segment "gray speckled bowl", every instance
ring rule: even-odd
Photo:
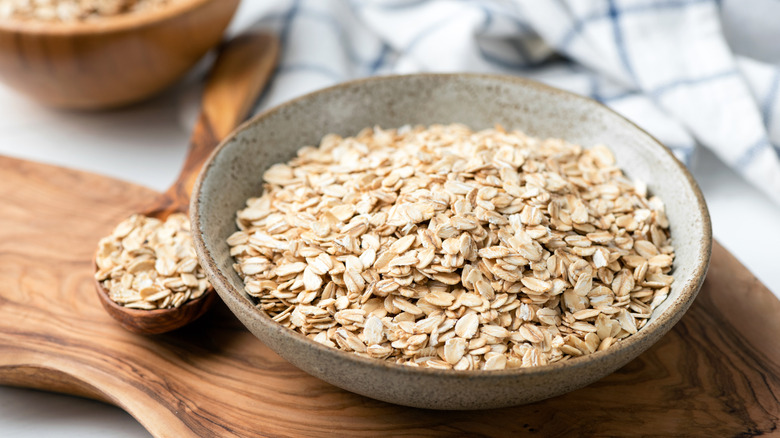
[[[443,75],[424,74],[366,79],[339,85],[298,98],[255,117],[226,139],[205,165],[194,190],[191,211],[195,244],[202,264],[221,298],[254,335],[295,366],[338,387],[366,396],[408,406],[437,409],[485,409],[526,403],[558,395],[587,385],[619,369],[659,340],[682,316],[693,301],[703,281],[711,257],[711,223],[700,190],[686,169],[656,140],[631,123],[596,102],[523,79],[509,77],[465,74]],[[673,285],[667,300],[656,309],[648,324],[641,331],[603,352],[537,368],[494,371],[458,371],[415,368],[373,360],[325,347],[275,323],[263,312],[255,308],[243,289],[243,282],[234,271],[225,239],[236,230],[235,212],[245,205],[245,200],[262,192],[261,173],[272,164],[289,160],[301,146],[316,144],[325,133],[352,135],[367,126],[397,127],[407,124],[464,123],[477,130],[498,124],[539,137],[558,137],[587,146],[603,142],[614,151],[619,165],[629,176],[647,182],[650,190],[666,202],[676,254]]]

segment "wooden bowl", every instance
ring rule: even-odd
[[[74,109],[101,109],[121,106],[145,99],[169,86],[186,72],[210,49],[218,44],[237,7],[239,0],[188,0],[176,2],[159,10],[126,14],[77,23],[53,23],[10,19],[0,20],[0,81],[44,104],[55,107]]]
[[[485,409],[527,403],[568,392],[591,383],[622,367],[658,341],[684,314],[700,289],[709,263],[712,241],[710,220],[702,194],[688,171],[666,148],[636,126],[595,101],[520,78],[500,76],[461,74],[439,75],[423,74],[419,75],[381,77],[351,82],[306,95],[255,117],[227,138],[204,166],[193,193],[191,206],[192,232],[198,257],[217,293],[250,331],[277,353],[301,369],[338,387],[380,400],[415,407],[438,409]],[[519,129],[532,136],[562,138],[587,147],[606,143],[628,176],[646,182],[650,191],[664,200],[676,256],[672,274],[675,279],[667,299],[656,309],[643,329],[601,352],[539,367],[486,371],[464,371],[418,368],[366,358],[325,346],[276,323],[257,307],[244,291],[244,283],[234,270],[226,238],[236,230],[235,215],[248,199],[262,192],[261,174],[272,164],[289,160],[301,146],[317,144],[324,134],[356,135],[362,128],[378,125],[385,128],[455,122],[465,123],[474,129],[492,128],[496,122],[509,129]]]

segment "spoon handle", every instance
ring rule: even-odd
[[[241,35],[223,45],[209,75],[203,93],[201,104],[201,111],[191,137],[189,150],[183,166],[176,180],[150,211],[156,216],[163,217],[175,211],[187,211],[191,192],[200,169],[205,161],[220,142],[225,137],[243,121],[274,71],[279,53],[279,43],[276,37],[267,33],[254,32]]]

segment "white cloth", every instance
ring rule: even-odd
[[[373,75],[421,72],[486,72],[524,76],[601,101],[647,130],[673,151],[683,162],[690,163],[696,147],[705,146],[775,201],[780,202],[780,73],[778,66],[733,53],[724,35],[720,2],[716,0],[430,0],[383,0],[379,1],[341,0],[284,0],[278,1],[244,0],[240,22],[233,24],[233,33],[252,26],[277,32],[284,48],[275,78],[258,104],[258,111],[305,93],[346,80]],[[777,15],[744,14],[744,28],[755,28],[762,19],[774,24]]]

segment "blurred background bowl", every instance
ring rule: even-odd
[[[227,138],[204,166],[193,193],[191,211],[193,237],[200,260],[213,286],[227,305],[253,334],[290,363],[325,381],[358,394],[398,404],[431,409],[486,409],[526,403],[558,395],[587,385],[619,369],[654,344],[683,316],[701,287],[709,263],[712,239],[709,215],[700,190],[686,168],[663,146],[635,125],[595,101],[517,77],[463,74],[421,74],[417,75],[380,77],[349,82],[306,95],[256,116]],[[542,138],[560,138],[588,147],[603,143],[613,150],[619,167],[631,178],[646,182],[650,192],[664,201],[676,255],[672,273],[674,281],[667,299],[657,307],[646,325],[636,333],[603,351],[543,366],[492,371],[456,371],[414,367],[366,358],[322,345],[273,321],[244,290],[243,280],[236,273],[226,240],[236,229],[236,213],[249,198],[263,193],[262,174],[271,164],[289,161],[303,145],[317,145],[325,134],[355,135],[363,128],[378,125],[384,128],[439,123],[464,123],[475,129],[491,128],[497,123]]]
[[[164,8],[123,14],[81,22],[47,22],[9,18],[0,20],[0,80],[12,88],[48,106],[73,109],[101,109],[121,106],[145,99],[163,90],[182,76],[209,50],[218,44],[237,7],[240,0],[186,0],[174,2]]]

